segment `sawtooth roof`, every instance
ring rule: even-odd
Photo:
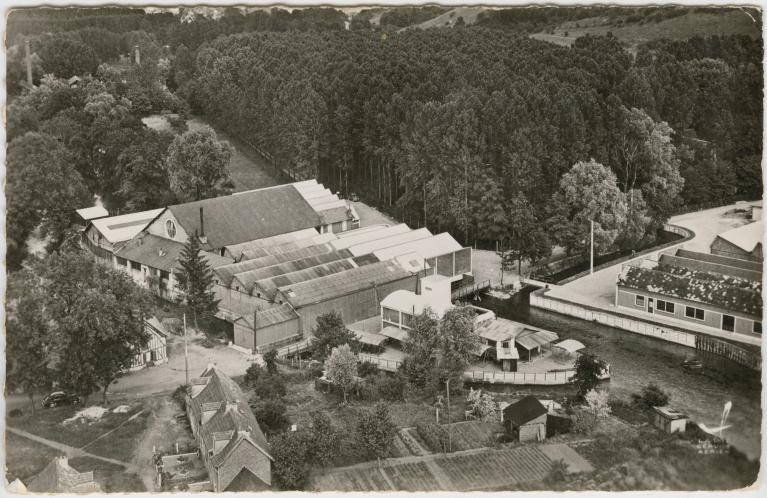
[[[168,208],[187,233],[192,234],[196,231],[200,234],[200,207],[204,209],[204,234],[207,238],[206,248],[217,248],[315,227],[322,223],[319,216],[292,184],[284,185],[170,206]]]

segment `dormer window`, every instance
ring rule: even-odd
[[[175,223],[171,220],[167,220],[165,224],[166,233],[167,235],[170,239],[174,239],[176,235],[177,231]]]

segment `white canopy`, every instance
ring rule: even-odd
[[[576,340],[571,339],[567,339],[553,345],[555,347],[560,348],[572,353],[585,348],[585,346],[580,342]]]

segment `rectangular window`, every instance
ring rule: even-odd
[[[729,331],[731,332],[734,331],[735,323],[735,318],[734,316],[726,315],[722,315],[722,330]]]
[[[761,336],[762,332],[762,323],[760,322],[754,321],[753,324],[753,333],[760,334]]]
[[[116,256],[117,263],[118,265],[123,266],[127,266],[127,261],[125,258],[117,257]]]
[[[399,312],[395,310],[383,307],[383,320],[394,324],[399,325]]]
[[[130,261],[130,268],[133,270],[141,271],[141,264],[133,261]]]
[[[689,318],[693,318],[699,320],[704,320],[705,314],[704,310],[694,307],[686,306],[685,312],[685,316]]]
[[[645,298],[644,296],[636,295],[635,298],[635,305],[638,306],[644,307],[645,305]]]
[[[402,326],[404,327],[411,328],[412,326],[413,319],[413,315],[409,314],[403,312],[401,315],[402,322]]]
[[[160,273],[160,275],[161,279],[168,280],[170,275],[168,271],[161,270]]]
[[[667,313],[674,313],[675,307],[674,308],[674,303],[665,301],[659,299],[657,302],[656,306],[657,310],[666,312]]]

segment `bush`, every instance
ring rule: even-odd
[[[398,372],[392,375],[380,374],[375,378],[375,385],[380,398],[389,401],[403,401],[405,396],[405,390],[407,385],[407,381],[403,375]]]
[[[266,365],[266,370],[271,374],[277,374],[277,362],[276,364],[277,356],[277,351],[274,349],[272,349],[263,354],[263,358]]]
[[[14,418],[19,417],[23,415],[23,410],[18,408],[14,409],[9,412],[9,417]]]
[[[656,385],[651,383],[643,388],[640,394],[632,394],[632,399],[634,404],[643,408],[648,409],[658,406],[664,406],[668,404],[669,400],[669,396]]]
[[[251,387],[255,386],[259,378],[262,374],[264,370],[259,364],[254,363],[246,369],[245,375],[243,380],[246,385]]]
[[[358,367],[358,376],[364,378],[372,376],[378,374],[378,368],[377,364],[367,361],[362,361]]]
[[[254,386],[254,391],[257,396],[262,399],[274,399],[282,397],[286,394],[286,388],[284,380],[280,375],[269,374],[259,376]]]
[[[274,461],[273,474],[276,483],[282,490],[301,490],[306,484],[309,473],[308,459],[310,446],[310,440],[307,434],[302,431],[281,433],[272,440],[270,445]]]
[[[255,415],[260,425],[268,435],[273,435],[287,430],[290,425],[290,421],[287,417],[285,404],[281,401],[277,399],[269,399],[256,402],[252,407]]]
[[[324,365],[319,362],[312,362],[306,369],[306,375],[308,380],[310,380],[322,377],[324,370]]]
[[[341,433],[331,422],[330,418],[323,412],[314,412],[310,414],[312,420],[310,453],[313,461],[320,466],[327,467],[331,465],[334,459],[340,453],[341,439]]]
[[[177,387],[174,391],[171,396],[172,399],[183,411],[186,407],[186,398],[189,386],[185,384],[186,385],[181,385]]]
[[[449,441],[447,431],[443,425],[428,421],[419,421],[416,425],[416,432],[432,451],[445,453],[448,452],[448,445]]]

